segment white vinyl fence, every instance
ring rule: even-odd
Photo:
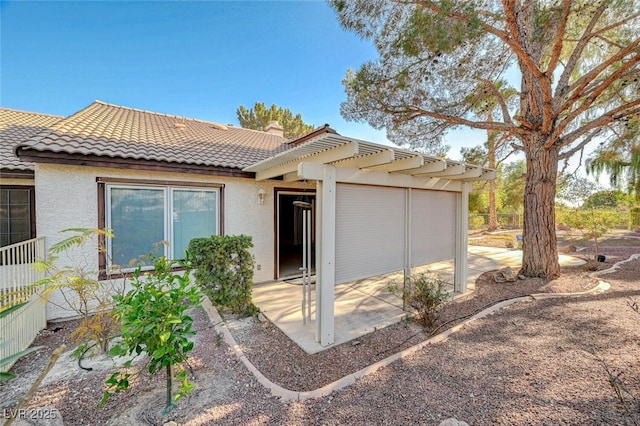
[[[0,319],[0,342],[11,342],[7,345],[0,347],[0,360],[23,350],[30,346],[39,331],[46,327],[46,305],[38,293],[38,289],[34,288],[31,284],[45,276],[33,268],[33,264],[40,259],[44,259],[46,255],[44,238],[37,238],[0,248],[0,311],[23,301],[27,301],[26,305],[6,316]],[[12,364],[0,366],[0,371],[8,371]]]

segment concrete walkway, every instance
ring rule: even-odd
[[[399,272],[343,284],[336,285],[335,296],[335,338],[334,345],[323,347],[315,339],[315,285],[312,286],[312,305],[311,320],[304,324],[301,310],[302,296],[302,286],[287,282],[277,281],[255,285],[253,289],[253,301],[266,317],[306,352],[312,354],[355,339],[378,329],[386,327],[403,319],[407,314],[402,308],[402,300],[387,289],[392,282],[402,285],[403,273]],[[469,246],[468,255],[468,290],[473,291],[477,277],[484,272],[509,266],[517,269],[521,263],[522,252],[518,250],[476,246]],[[425,266],[419,269],[436,272],[446,282],[453,283],[453,260]],[[561,255],[559,259],[562,266],[581,264],[585,262],[574,257]],[[453,284],[448,290],[453,291]]]

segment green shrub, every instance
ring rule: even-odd
[[[230,308],[233,313],[247,315],[253,315],[259,311],[252,302],[252,292],[254,260],[248,249],[253,247],[251,237],[245,235],[229,236],[222,236],[216,235],[209,238],[197,238],[190,241],[189,251],[192,255],[192,260],[195,271],[194,275],[197,283],[210,298],[213,304],[219,307]]]
[[[470,215],[469,218],[469,222],[468,227],[473,230],[478,229],[485,227],[485,221],[483,216],[477,215]]]
[[[404,284],[401,290],[398,285],[392,284],[388,289],[395,293],[401,293],[405,307],[408,306],[414,309],[416,314],[416,319],[419,324],[429,329],[433,329],[438,318],[444,307],[449,295],[446,289],[447,283],[439,278],[437,274],[427,273],[420,273],[415,275],[405,277]]]
[[[165,411],[173,406],[172,387],[173,376],[171,367],[188,360],[188,353],[195,344],[187,338],[196,335],[191,329],[193,320],[185,311],[198,305],[203,295],[197,286],[191,285],[189,257],[187,252],[184,261],[177,263],[185,269],[181,275],[172,271],[172,262],[163,257],[155,259],[154,272],[141,275],[140,266],[135,270],[131,283],[133,289],[125,295],[113,296],[116,303],[114,311],[121,321],[121,333],[122,341],[111,349],[110,354],[116,356],[138,356],[144,351],[148,354],[149,360],[145,366],[152,375],[165,367],[167,388]],[[112,374],[106,381],[108,388],[99,406],[103,405],[113,393],[128,390],[131,376],[140,374],[141,370],[135,374],[118,372]],[[182,370],[174,377],[181,382],[180,389],[176,396],[175,400],[187,395],[193,388],[186,375],[186,371]],[[132,359],[123,364],[127,368],[131,367]]]

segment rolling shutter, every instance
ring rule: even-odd
[[[406,189],[396,188],[343,184],[338,184],[336,191],[336,245],[335,276],[336,284],[396,271],[404,269],[405,251]]]
[[[416,190],[411,190],[411,198],[411,266],[413,267],[455,258],[456,212],[456,194],[451,192]]]

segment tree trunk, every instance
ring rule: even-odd
[[[497,211],[496,202],[495,181],[489,181],[489,194],[488,192],[489,200],[489,210],[488,227],[488,231],[494,231],[498,229]]]
[[[162,413],[165,413],[169,411],[173,408],[172,393],[172,371],[171,364],[166,366],[166,399],[165,408]]]
[[[557,241],[555,229],[555,211],[554,204],[556,192],[556,183],[558,163],[558,150],[555,146],[548,150],[543,148],[544,140],[535,140],[525,144],[526,162],[526,177],[524,201],[523,259],[520,273],[529,277],[555,277],[559,275],[560,269],[558,260]]]
[[[489,194],[488,192],[489,203],[488,231],[492,232],[498,229],[497,209],[496,202],[496,184],[494,180],[490,180],[489,183]],[[500,134],[497,132],[489,130],[487,133],[487,163],[489,168],[496,169],[497,165],[496,153],[497,147],[497,141]],[[488,117],[489,122],[494,120],[491,113],[489,110]]]

